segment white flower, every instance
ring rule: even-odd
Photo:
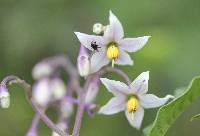
[[[47,105],[51,100],[56,100],[60,99],[65,96],[66,91],[66,87],[64,83],[61,79],[57,78],[51,79],[45,78],[43,78],[39,80],[33,87],[33,98],[37,103],[38,104],[43,107]]]
[[[52,88],[50,88],[52,91],[51,90],[53,98],[57,100],[60,99],[65,96],[66,92],[66,87],[64,83],[61,79],[57,78],[55,78],[51,80],[51,84],[50,87]]]
[[[91,73],[98,71],[101,67],[106,65],[110,63],[112,60],[112,64],[127,65],[133,65],[133,61],[132,60],[127,52],[135,52],[142,48],[145,45],[149,38],[149,36],[145,36],[136,38],[122,38],[124,37],[124,33],[123,28],[120,22],[116,16],[110,11],[109,21],[109,25],[107,26],[103,36],[90,35],[78,32],[75,32],[75,33],[82,45],[83,45],[87,48],[92,51],[94,51],[90,44],[95,42],[100,48],[98,50],[100,51],[95,52],[91,58]]]
[[[10,95],[8,91],[5,87],[1,86],[0,87],[0,106],[3,108],[9,108],[10,104]]]
[[[33,93],[32,91],[33,95],[33,98],[37,103],[38,104],[43,107],[47,105],[51,98],[50,99],[51,95],[50,88],[49,89],[50,83],[50,82],[48,78],[44,78],[40,80],[33,86]]]
[[[146,94],[148,90],[149,71],[141,73],[129,86],[119,81],[110,80],[105,78],[101,78],[102,83],[105,85],[109,92],[113,93],[114,97],[104,106],[99,110],[99,113],[109,115],[117,113],[121,111],[125,111],[125,114],[130,124],[134,127],[138,129],[142,126],[141,125],[143,119],[144,113],[144,109],[153,108],[155,108],[165,104],[170,98],[174,98],[173,96],[169,95],[165,96],[164,98],[160,98],[152,94]]]
[[[51,75],[52,71],[53,73],[53,69],[48,63],[42,62],[37,64],[36,64],[33,69],[32,72],[32,74],[33,78],[37,80],[43,78],[43,77],[47,77],[47,76]]]

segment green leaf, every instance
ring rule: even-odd
[[[183,113],[186,108],[193,102],[198,98],[200,97],[200,77],[197,77],[193,79],[189,86],[186,90],[182,95],[180,95],[172,101],[165,105],[160,108],[158,112],[152,128],[149,132],[148,136],[164,136],[166,133],[169,127],[171,126],[181,113]]]

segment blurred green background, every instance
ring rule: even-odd
[[[149,92],[162,97],[168,94],[172,94],[175,89],[183,86],[187,86],[192,77],[200,74],[199,52],[200,48],[200,0],[111,0],[95,0],[14,0],[0,0],[0,79],[6,75],[11,74],[17,75],[33,84],[31,73],[32,68],[36,62],[46,57],[61,54],[67,54],[75,64],[79,46],[79,42],[76,38],[73,32],[78,31],[87,33],[91,33],[92,29],[92,25],[96,22],[100,22],[104,24],[108,24],[108,11],[111,9],[118,17],[124,26],[125,34],[127,37],[150,35],[152,36],[147,45],[140,51],[132,55],[136,64],[132,67],[122,67],[129,75],[132,80],[142,72],[149,70],[150,72]],[[0,136],[23,136],[29,127],[34,113],[26,100],[23,92],[19,87],[13,86],[11,89],[11,105],[9,109],[0,109]],[[123,112],[112,116],[108,116],[98,115],[91,119],[85,115],[81,131],[81,136],[138,136],[142,135],[142,131],[138,131],[129,125]],[[186,110],[178,119],[168,132],[166,136],[199,136],[200,132],[200,121],[189,122],[191,116],[200,112],[200,101],[197,101]],[[145,116],[142,129],[154,120],[157,109],[145,110]],[[101,87],[97,102],[104,105],[112,95],[106,92],[105,88]],[[40,129],[40,135],[45,136],[50,135],[51,131],[41,122]],[[47,112],[55,121],[56,110],[52,109]]]

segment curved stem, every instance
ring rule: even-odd
[[[2,80],[1,85],[6,86],[8,84],[14,83],[18,84],[23,87],[27,95],[27,99],[32,106],[36,113],[37,112],[39,115],[41,120],[50,128],[57,133],[62,136],[68,136],[70,135],[66,133],[58,128],[44,113],[35,103],[32,99],[31,86],[23,80],[22,80],[16,76],[11,75],[6,77]]]
[[[127,83],[129,86],[131,83],[131,81],[126,73],[121,70],[117,68],[107,67],[106,67],[102,69],[99,73],[102,75],[108,72],[113,72],[122,77]]]
[[[46,125],[61,136],[69,136],[69,135],[57,127],[44,113],[36,104],[33,100],[29,100],[33,108],[39,115],[42,121],[45,122]]]

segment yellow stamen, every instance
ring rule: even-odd
[[[129,113],[133,113],[136,112],[137,108],[138,110],[139,104],[138,99],[137,98],[133,96],[133,97],[130,98],[127,103],[127,109]]]
[[[111,60],[115,60],[115,62],[118,57],[119,55],[119,50],[115,43],[112,43],[108,46],[107,51],[107,57]]]

